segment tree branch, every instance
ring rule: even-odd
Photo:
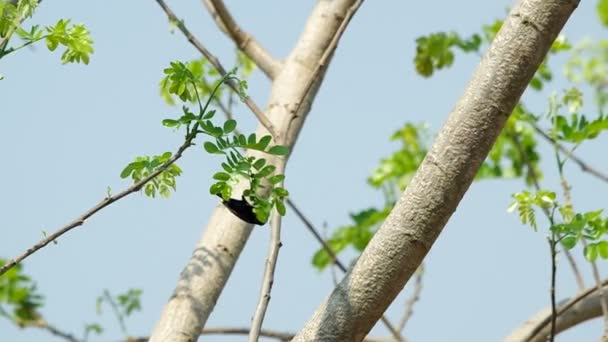
[[[185,25],[183,20],[179,20],[171,9],[166,4],[163,0],[156,0],[156,1],[166,14],[171,22],[177,25],[178,29],[182,32],[187,39],[214,67],[218,71],[223,78],[227,73],[217,57],[216,57],[202,45],[200,41],[189,31]],[[249,96],[246,96],[243,101],[255,115],[259,121],[276,140],[280,138],[272,123]],[[233,80],[228,80],[227,84],[238,94],[240,94],[238,85]]]
[[[594,286],[583,291],[572,298],[561,301],[557,309],[556,333],[559,333],[584,322],[602,315],[601,298],[598,292],[598,287]],[[523,325],[512,332],[503,342],[545,342],[550,333],[551,313],[551,308],[545,308],[526,321]],[[608,280],[603,280],[602,285],[604,286],[608,285]]]
[[[57,239],[64,234],[71,230],[84,224],[86,220],[101,210],[115,202],[133,193],[137,192],[145,185],[182,157],[183,152],[190,147],[195,136],[190,134],[185,140],[183,144],[178,149],[175,154],[146,177],[129,187],[115,195],[107,196],[96,205],[74,220],[38,242],[16,257],[12,259],[0,268],[0,275],[1,275],[34,253]]]
[[[271,221],[270,240],[269,249],[265,267],[260,296],[252,322],[252,327],[249,336],[249,342],[257,342],[259,338],[263,322],[271,296],[271,291],[274,281],[274,277],[278,256],[279,250],[282,245],[280,236],[281,232],[281,223],[282,217],[275,209],[272,213]],[[277,174],[284,174],[284,162],[280,162],[276,169]],[[281,182],[277,185],[282,188],[283,182]]]
[[[457,103],[440,133],[403,194],[387,218],[371,240],[355,265],[331,294],[318,308],[293,341],[300,342],[315,340],[330,341],[361,341],[407,282],[425,257],[461,200],[508,118],[555,38],[577,5],[579,1],[547,0],[521,0],[514,6],[474,74],[463,96]]]
[[[275,78],[277,74],[281,69],[281,63],[274,58],[270,53],[257,42],[253,36],[239,27],[222,0],[203,0],[204,4],[219,28],[234,41],[237,47],[251,59],[266,75],[271,80]]]
[[[581,159],[566,148],[562,145],[557,142],[536,125],[533,126],[536,132],[542,137],[553,145],[555,144],[559,150],[566,155],[566,158],[569,158],[579,166],[583,172],[586,172],[590,174],[603,181],[608,183],[608,175],[605,174],[597,170]]]
[[[238,219],[222,206],[218,206],[212,215],[191,257],[181,273],[174,293],[165,307],[151,337],[151,341],[187,341],[195,340],[206,322],[217,301],[252,230],[252,225]],[[324,74],[324,68],[316,68],[318,75],[311,75],[311,69],[320,62],[344,18],[346,13],[355,0],[334,0],[317,2],[294,48],[285,61],[282,70],[273,81],[266,111],[269,120],[279,129],[280,141],[284,141],[285,145],[292,149],[302,128]],[[280,160],[272,156],[264,156],[267,160],[267,164],[275,164]],[[257,133],[262,134],[267,130],[259,126]],[[313,83],[310,87],[306,86],[312,76]],[[253,151],[249,155],[259,156],[257,152]]]

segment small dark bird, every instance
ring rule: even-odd
[[[248,223],[259,225],[264,225],[266,222],[261,222],[253,211],[253,206],[246,201],[244,197],[240,200],[231,198],[227,201],[222,199],[223,205],[233,214],[242,220]],[[218,197],[222,198],[222,196],[218,194]]]

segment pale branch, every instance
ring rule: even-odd
[[[240,328],[238,327],[211,327],[203,329],[200,335],[250,335],[250,329],[245,327]],[[275,331],[277,330],[263,329],[260,332],[259,336],[278,340],[282,342],[286,342],[291,341],[295,335],[294,333]],[[396,342],[395,340],[383,338],[368,337],[363,342]],[[138,338],[130,339],[124,342],[148,342],[148,337],[140,337]]]
[[[297,113],[308,94],[311,90],[314,84],[316,84],[319,77],[323,74],[323,70],[327,65],[336,49],[339,42],[348,25],[353,17],[365,0],[356,0],[347,10],[340,24],[329,43],[311,74],[311,75],[307,82],[301,97],[299,101],[297,102],[296,107],[293,113]]]
[[[319,307],[293,341],[300,342],[315,340],[332,341],[361,341],[411,277],[433,245],[466,192],[516,104],[562,28],[578,4],[578,1],[549,0],[521,0],[514,6],[473,75],[463,95],[450,114],[444,126],[400,199],[367,246],[352,269]]]
[[[601,298],[598,292],[598,287],[594,286],[578,293],[577,295],[569,299],[563,300],[558,304],[557,311],[556,334],[562,332],[570,328],[602,315]],[[533,316],[502,341],[505,342],[545,342],[550,333],[551,313],[551,308],[545,308]],[[604,280],[601,285],[605,286],[608,285],[608,280]]]
[[[186,27],[183,20],[179,20],[175,14],[163,0],[156,0],[156,1],[166,14],[170,22],[174,23],[192,45],[209,61],[220,74],[222,77],[226,77],[227,72],[217,57],[204,47],[204,46]],[[265,114],[249,96],[244,96],[243,101],[255,115],[259,121],[276,140],[280,139],[274,126]],[[232,79],[228,79],[227,83],[233,91],[240,95],[241,93],[237,84]]]
[[[591,166],[565,147],[557,142],[540,128],[536,125],[533,125],[534,129],[539,135],[552,144],[555,144],[559,150],[567,156],[565,157],[573,160],[581,169],[582,171],[590,174],[603,181],[608,183],[608,175],[607,175]]]
[[[270,80],[274,79],[281,69],[281,63],[277,60],[250,34],[242,29],[236,22],[222,0],[203,0],[204,4],[220,30],[230,37],[241,51],[251,59]]]
[[[281,225],[282,217],[275,208],[272,213],[271,220],[270,238],[268,255],[266,259],[263,279],[259,299],[252,321],[252,327],[249,336],[249,342],[257,342],[259,338],[263,322],[271,296],[271,292],[274,281],[274,275],[278,258],[279,250],[282,245],[281,240]],[[276,174],[283,174],[285,169],[285,163],[283,161],[278,163],[276,170]],[[277,185],[280,187],[284,186],[282,181]]]
[[[147,176],[119,193],[114,195],[107,196],[96,205],[74,220],[42,239],[38,242],[16,257],[10,260],[0,268],[0,276],[34,253],[57,239],[64,234],[71,230],[84,224],[86,220],[111,204],[133,193],[137,192],[145,185],[161,173],[170,167],[175,162],[182,157],[183,152],[193,144],[192,142],[195,137],[193,134],[187,136],[184,142],[170,158]]]
[[[205,324],[229,278],[240,255],[253,229],[252,225],[242,221],[220,205],[212,214],[195,248],[192,255],[181,272],[173,294],[165,306],[151,336],[151,341],[186,341],[195,339]],[[311,70],[319,61],[344,18],[346,12],[356,0],[333,0],[316,2],[299,38],[284,62],[282,70],[273,81],[265,112],[282,135],[282,140],[288,148],[293,149],[323,78],[315,76],[316,82],[302,101],[305,84],[309,78]],[[273,164],[279,161],[276,157],[268,157],[267,163]],[[266,129],[260,125],[256,133],[265,133]],[[258,152],[248,152],[257,156]],[[299,110],[293,111],[297,105]],[[318,72],[324,73],[324,68]]]

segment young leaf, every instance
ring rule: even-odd
[[[285,146],[281,145],[276,145],[274,146],[268,150],[268,153],[272,155],[283,156],[288,154],[289,153],[289,149]]]
[[[208,142],[208,141],[204,143],[204,148],[208,153],[215,154],[220,154],[222,153],[216,145],[211,142]]]
[[[234,120],[230,119],[225,122],[223,127],[224,133],[225,134],[231,133],[236,128],[237,124],[238,123]]]
[[[253,165],[256,170],[260,170],[266,164],[266,160],[262,158],[257,160],[256,160],[254,164]]]
[[[275,202],[275,206],[278,212],[281,216],[285,216],[286,212],[286,210],[285,206],[283,202],[279,200],[276,200]]]
[[[262,178],[267,176],[274,172],[276,168],[274,165],[266,165],[262,170],[257,173],[256,177],[258,178]]]
[[[256,145],[256,149],[263,151],[266,149],[270,142],[272,138],[270,135],[266,135],[261,138]]]
[[[213,179],[215,179],[221,181],[227,181],[230,179],[230,175],[228,173],[222,172],[218,172],[214,174]]]
[[[275,175],[269,178],[270,183],[274,184],[278,184],[279,183],[285,179],[285,175],[281,175]]]

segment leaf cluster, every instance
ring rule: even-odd
[[[39,1],[35,0],[18,0],[16,4],[6,1],[0,2],[0,51],[0,59],[5,56],[22,48],[42,40],[46,42],[47,48],[51,51],[55,51],[60,45],[66,48],[61,57],[62,63],[81,63],[88,64],[90,60],[90,56],[94,51],[92,46],[93,42],[90,37],[90,33],[84,25],[80,24],[70,25],[70,19],[59,19],[55,25],[48,26],[43,29],[38,25],[34,25],[27,29],[22,28],[22,21],[27,18],[31,17],[38,5]],[[8,47],[8,42],[14,34],[17,34],[24,43],[13,47]]]
[[[16,265],[0,277],[0,315],[21,326],[24,326],[30,323],[34,323],[42,317],[37,310],[43,305],[43,296],[37,290],[36,284],[26,275],[22,271],[22,265]],[[0,258],[0,266],[4,265],[6,261]]]
[[[119,176],[124,179],[131,177],[134,183],[137,183],[155,171],[169,161],[172,155],[172,152],[166,152],[161,155],[136,157],[135,161],[127,165],[123,170]],[[162,197],[167,199],[170,195],[170,189],[176,190],[176,177],[181,175],[182,171],[180,167],[175,164],[171,164],[157,176],[145,185],[142,190],[146,196],[155,197],[158,192]]]

